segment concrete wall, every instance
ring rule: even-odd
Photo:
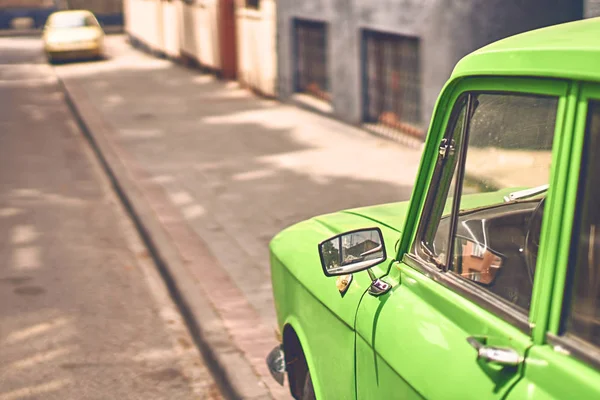
[[[123,9],[123,0],[68,0],[66,3],[68,4],[68,8],[73,9],[86,9],[90,10],[96,14],[103,14],[107,15],[116,14],[120,14]]]
[[[125,26],[126,32],[153,50],[163,53],[169,56],[178,57],[183,53],[194,58],[203,66],[214,69],[220,69],[221,64],[219,49],[218,12],[218,0],[199,0],[191,4],[177,0],[168,1],[160,0],[124,0],[125,18]]]
[[[29,19],[32,28],[42,28],[45,23],[48,16],[57,9],[88,9],[95,13],[100,23],[107,25],[123,25],[123,0],[0,0],[0,29],[11,29],[13,24],[13,20],[18,21],[18,20]],[[25,27],[29,26],[27,21],[23,21]]]
[[[189,4],[183,3],[181,9],[181,36],[180,45],[181,51],[197,59],[203,66],[215,69],[220,69],[221,64],[219,48],[218,9],[218,0],[197,0],[196,4]]]
[[[164,51],[162,25],[161,2],[158,0],[124,0],[125,20],[125,28],[126,32],[145,43],[149,47],[154,50]]]
[[[261,0],[259,9],[245,8],[245,0],[237,3],[236,12],[237,36],[238,66],[238,77],[239,81],[266,95],[276,96],[277,72],[276,41],[276,6],[274,0]]]
[[[595,17],[596,17],[600,16],[600,0],[585,0],[584,9],[584,14],[586,18]]]
[[[162,20],[162,32],[163,36],[162,41],[163,51],[169,56],[174,57],[178,57],[180,52],[180,37],[179,30],[182,4],[178,1],[164,1],[159,4],[161,8],[160,12]]]
[[[51,8],[56,6],[54,0],[0,0],[0,9],[9,8]]]
[[[170,0],[124,0],[126,32],[150,49],[174,57],[182,55],[192,57],[205,67],[222,72],[224,77],[227,67],[232,69],[231,76],[235,76],[235,66],[239,69],[238,77],[241,82],[266,95],[276,96],[276,21],[275,0],[262,0],[259,9],[246,9],[244,0],[237,0],[235,6],[235,28],[237,45],[235,49],[231,40],[231,54],[221,49],[222,41],[233,35],[234,29],[228,23],[234,24],[233,15],[225,21],[221,12],[231,5],[230,1],[218,0],[198,0],[192,1]],[[237,65],[234,56],[225,66],[222,54],[229,56],[237,53]]]
[[[420,38],[421,93],[422,122],[427,125],[439,92],[458,60],[472,51],[495,40],[531,29],[582,18],[583,6],[576,1],[570,0],[340,0],[279,0],[277,18],[278,40],[278,87],[280,96],[285,99],[293,94],[294,88],[293,19],[298,18],[328,22],[328,65],[331,88],[333,113],[339,118],[354,124],[361,123],[363,90],[362,84],[361,39],[361,29],[370,29]]]
[[[0,30],[5,30],[17,28],[26,28],[24,29],[34,28],[41,29],[44,25],[49,15],[56,9],[56,3],[52,0],[0,0]]]

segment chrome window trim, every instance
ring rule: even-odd
[[[558,336],[548,332],[546,334],[546,341],[553,347],[555,351],[560,351],[565,354],[588,364],[589,364],[600,371],[600,348],[583,340],[578,338],[574,335],[569,334],[562,336]]]
[[[442,271],[435,265],[426,261],[414,254],[406,253],[403,258],[402,262],[423,274],[432,280],[470,300],[506,322],[514,326],[525,334],[531,336],[534,325],[528,320],[528,315],[503,299],[484,289],[466,280],[455,274]]]

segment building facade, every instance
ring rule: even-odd
[[[180,32],[182,23],[181,18],[184,4],[178,0],[174,2],[157,0],[124,0],[125,26],[125,30],[134,42],[142,44],[148,49],[172,56],[179,56],[182,43],[183,32]],[[195,37],[195,33],[188,33],[188,37]]]
[[[35,28],[39,29],[43,27],[48,16],[57,9],[57,5],[54,0],[0,0],[0,30],[17,29],[22,27],[29,28]]]
[[[238,79],[243,85],[268,96],[276,96],[276,19],[275,0],[124,0],[125,14],[125,29],[133,41],[140,44],[154,52],[174,58],[192,62],[226,79]]]
[[[237,59],[238,63],[238,80],[244,85],[264,95],[271,96],[276,96],[277,74],[277,47],[276,40],[277,36],[276,25],[276,0],[238,0],[236,4]]]
[[[87,9],[99,15],[111,15],[122,14],[123,10],[123,4],[122,0],[59,0],[59,2],[64,4],[63,8],[76,9]]]
[[[457,61],[468,53],[493,41],[527,30],[583,18],[583,4],[568,0],[305,0],[279,0],[277,6],[278,56],[278,89],[280,98],[305,100],[310,96],[310,105],[352,124],[361,124],[376,129],[381,127],[422,138],[426,129],[439,93]]]
[[[585,0],[584,11],[585,18],[596,17],[600,16],[600,0]]]
[[[133,40],[163,55],[192,61],[226,79],[237,79],[245,86],[266,95],[292,100],[352,124],[392,136],[409,136],[423,140],[438,95],[456,63],[465,55],[491,42],[525,31],[600,14],[600,0],[262,0],[123,0],[126,17],[126,31]]]
[[[88,9],[95,13],[99,21],[105,25],[123,25],[123,4],[122,0],[0,0],[0,29],[9,29],[14,28],[14,21],[27,19],[29,27],[39,29],[43,27],[47,18],[52,12],[63,9]]]

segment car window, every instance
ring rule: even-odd
[[[595,156],[600,150],[600,102],[590,102],[589,108],[585,142],[580,179],[576,217],[573,231],[572,250],[568,290],[565,303],[565,314],[563,330],[568,334],[600,347],[600,207],[600,158]]]
[[[90,15],[85,18],[85,22],[86,26],[93,27],[95,27],[99,25],[97,21],[93,16]]]
[[[441,217],[437,215],[433,206],[423,242],[439,265],[446,266],[450,272],[475,284],[524,311],[529,309],[539,242],[544,201],[550,175],[551,151],[558,105],[558,97],[501,93],[470,93],[468,114],[463,111],[464,121],[458,118],[451,130],[453,150],[451,157],[460,152],[460,157],[443,165],[437,164],[448,183],[441,182],[431,187],[437,188],[436,197],[443,210]]]
[[[49,26],[55,29],[77,28],[78,27],[94,26],[96,25],[92,22],[93,18],[84,14],[65,13],[63,14],[56,14],[51,18]]]
[[[441,171],[439,175],[434,178],[435,182],[431,185],[438,188],[438,192],[441,194],[445,193],[447,200],[434,203],[434,206],[430,213],[430,221],[434,222],[428,225],[424,235],[423,243],[426,247],[429,253],[434,254],[438,257],[438,262],[444,265],[447,261],[445,255],[447,244],[447,239],[450,234],[450,225],[446,224],[441,227],[435,222],[440,221],[441,216],[449,215],[452,208],[454,195],[456,187],[456,164],[458,161],[466,115],[467,100],[465,95],[456,104],[452,115],[450,119],[448,133],[440,146],[440,152],[444,153],[443,157],[439,157],[437,168]]]

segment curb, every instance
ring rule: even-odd
[[[147,201],[127,171],[116,151],[100,132],[111,128],[82,111],[81,101],[75,104],[69,83],[58,76],[58,83],[65,96],[65,100],[74,117],[76,122],[92,148],[116,193],[134,224],[167,286],[171,296],[177,305],[184,318],[194,340],[224,397],[228,399],[245,399],[260,400],[273,398],[268,389],[256,374],[248,361],[227,336],[227,330],[208,299],[186,268],[172,240],[164,230]],[[211,255],[206,255],[207,261],[212,262]]]

